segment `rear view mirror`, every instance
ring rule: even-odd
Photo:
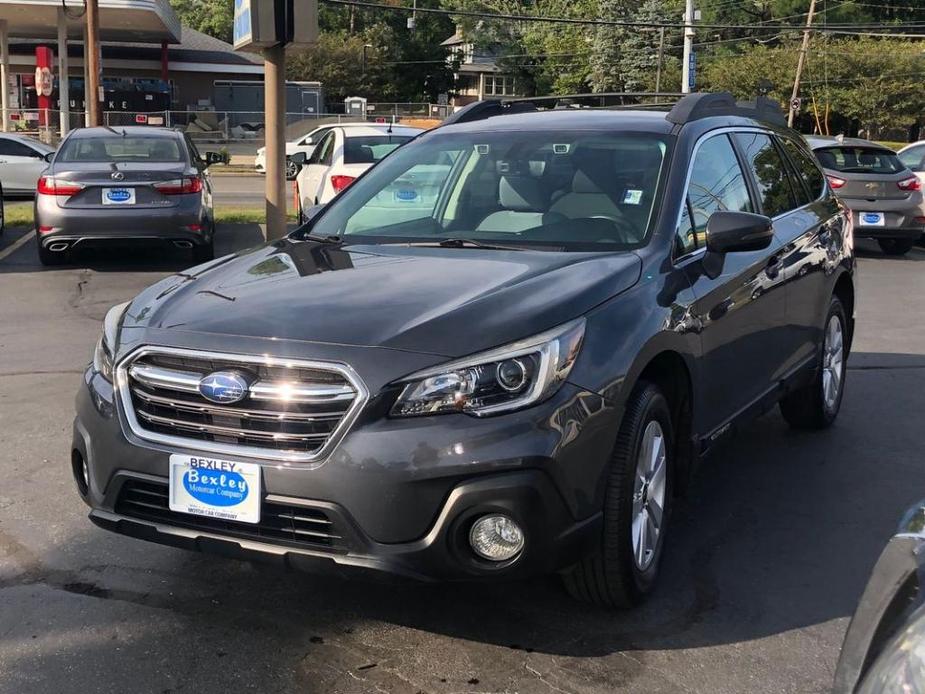
[[[54,151],[46,153],[43,157],[43,158],[46,162],[51,163],[54,157],[55,153],[55,151]]]
[[[707,223],[707,251],[718,254],[755,251],[767,248],[773,239],[772,220],[766,216],[743,212],[725,211],[717,211],[710,216]]]

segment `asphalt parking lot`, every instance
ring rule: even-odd
[[[39,265],[33,240],[18,243],[24,231],[7,230],[0,243],[0,692],[158,692],[605,692],[820,693],[828,689],[845,628],[876,557],[907,507],[925,496],[921,415],[925,410],[925,322],[919,297],[925,295],[925,252],[918,248],[903,259],[885,258],[868,246],[860,261],[858,327],[842,413],[835,427],[821,434],[792,433],[775,411],[759,420],[707,461],[675,516],[661,583],[651,603],[632,613],[604,612],[570,601],[553,578],[498,585],[389,585],[293,574],[145,543],[106,533],[90,523],[67,470],[74,394],[108,308],[189,261],[183,254],[95,252],[79,256],[74,266],[47,271]],[[222,228],[217,239],[218,253],[257,242],[257,227]]]

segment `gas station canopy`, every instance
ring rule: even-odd
[[[180,21],[167,0],[99,0],[100,24],[100,39],[106,41],[127,41],[151,43],[179,43],[181,31]],[[58,12],[62,5],[62,0],[0,0],[0,22],[5,20],[10,36],[43,39],[56,39],[58,35]],[[84,10],[84,3],[66,0],[67,14],[74,16],[67,18],[67,38],[82,38],[85,18],[76,16]]]

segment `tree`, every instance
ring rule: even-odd
[[[233,39],[233,0],[170,0],[171,4],[182,24],[201,32],[230,43]]]

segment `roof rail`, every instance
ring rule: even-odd
[[[474,102],[460,109],[443,120],[440,127],[453,124],[470,122],[492,117],[532,111],[536,110],[532,103],[520,101],[514,103],[494,99]]]
[[[666,116],[667,121],[681,125],[704,118],[719,116],[735,116],[755,118],[781,125],[787,124],[778,103],[764,96],[759,96],[752,102],[736,102],[734,96],[726,91],[717,93],[700,93],[690,94],[680,99]]]

